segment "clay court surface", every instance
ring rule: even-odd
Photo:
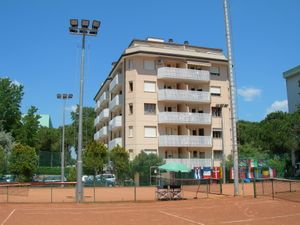
[[[86,203],[82,204],[70,203],[61,203],[47,204],[43,203],[11,204],[2,203],[0,206],[0,224],[3,225],[59,225],[70,224],[74,225],[81,224],[98,224],[111,225],[122,224],[127,225],[138,224],[142,225],[161,224],[181,225],[196,224],[263,224],[299,224],[300,218],[300,204],[295,202],[280,200],[273,200],[269,198],[263,197],[256,199],[249,197],[232,197],[225,196],[218,198],[210,198],[190,200],[166,201],[162,202],[154,201],[143,202],[103,203]]]

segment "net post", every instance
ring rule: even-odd
[[[208,194],[209,190],[209,179],[206,179],[207,183],[206,187],[207,191],[206,189],[207,195],[207,199],[209,196],[209,192]]]
[[[292,192],[292,181],[289,181],[289,184],[290,192]]]
[[[136,183],[134,181],[134,200],[136,203]]]
[[[274,201],[274,179],[273,178],[271,179],[272,185],[272,198]]]
[[[6,199],[8,204],[9,200],[9,187],[7,185],[7,192],[6,190],[7,195],[7,199]]]
[[[50,199],[51,197],[51,203],[53,203],[53,184],[51,182],[50,190],[51,194]]]
[[[222,196],[223,191],[222,190],[222,186],[223,180],[222,177],[219,181],[220,185],[220,193]]]
[[[253,186],[254,198],[257,198],[256,187],[256,179],[254,176],[253,181]]]

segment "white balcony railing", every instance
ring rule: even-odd
[[[102,109],[104,110],[95,118],[94,122],[94,126],[98,126],[96,125],[103,121],[109,118],[109,110],[107,107],[106,109]]]
[[[206,82],[210,80],[210,72],[205,70],[195,70],[182,68],[162,67],[158,69],[158,79],[179,79],[183,80],[200,81],[204,81]]]
[[[111,92],[117,87],[122,84],[123,79],[121,75],[122,74],[117,74],[111,82],[109,87],[109,91]]]
[[[199,113],[181,112],[160,112],[158,118],[158,122],[161,124],[211,124],[211,115],[207,113]]]
[[[95,110],[96,111],[100,109],[102,105],[103,106],[106,102],[107,104],[109,97],[108,99],[109,95],[108,91],[103,92],[102,94],[96,103]]]
[[[109,142],[109,148],[110,150],[118,145],[121,147],[122,147],[122,138],[116,138],[110,141]]]
[[[192,159],[186,158],[167,158],[163,160],[167,161],[165,162],[167,163],[171,162],[175,162],[184,164],[191,169],[194,169],[194,167],[212,167],[212,159],[207,158],[203,159],[191,158]]]
[[[108,130],[107,126],[102,127],[98,132],[99,132],[99,139],[104,137],[108,135]]]
[[[123,96],[121,95],[116,95],[109,104],[109,109],[110,111],[114,111],[114,110],[122,105],[123,101]]]
[[[122,126],[122,116],[117,116],[113,118],[109,123],[109,130],[112,130]]]
[[[201,91],[180,90],[178,90],[180,89],[160,89],[158,92],[158,100],[176,101],[191,102],[196,102],[209,103],[210,101],[210,94],[209,92]]]
[[[212,140],[211,136],[199,136],[179,135],[162,135],[160,136],[159,137],[159,147],[211,147],[212,145]]]

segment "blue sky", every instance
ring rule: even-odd
[[[104,0],[100,1],[94,0],[79,1],[75,0],[0,0],[0,23],[1,31],[0,54],[0,77],[8,77],[24,85],[25,94],[22,104],[22,112],[26,112],[31,105],[38,107],[40,114],[50,114],[55,127],[61,124],[62,112],[62,101],[55,98],[57,93],[65,92],[74,94],[74,98],[67,102],[69,113],[73,106],[79,102],[79,79],[81,38],[68,34],[69,18],[88,19],[97,19],[102,21],[99,36],[87,38],[85,73],[84,106],[94,106],[93,98],[111,68],[111,62],[117,59],[133,38],[143,39],[149,36],[161,37],[165,39],[173,38],[175,42],[182,43],[187,40],[194,45],[221,48],[226,52],[226,45],[223,12],[223,0],[154,0],[150,1],[136,0]],[[238,117],[245,120],[258,121],[264,118],[267,112],[287,109],[285,81],[282,77],[282,73],[290,68],[300,64],[299,59],[300,46],[299,42],[300,30],[299,14],[300,10],[300,0],[229,0],[232,25],[236,79],[238,91]],[[70,122],[69,114],[67,121]]]

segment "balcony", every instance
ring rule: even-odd
[[[161,101],[174,101],[179,102],[177,101],[185,102],[189,102],[196,103],[194,102],[209,103],[210,101],[210,94],[209,92],[201,91],[180,90],[178,89],[160,89],[158,92],[158,100]]]
[[[103,127],[98,131],[94,134],[94,140],[96,140],[106,137],[108,134],[108,129],[106,125],[105,127]]]
[[[210,72],[205,70],[196,70],[181,68],[163,67],[158,69],[158,74],[157,78],[160,79],[172,79],[181,80],[188,81],[186,80],[192,81],[205,82],[209,82],[210,78]]]
[[[123,102],[123,95],[116,95],[109,104],[109,109],[110,111],[114,111],[119,108],[120,108]]]
[[[107,120],[109,117],[109,109],[107,108],[105,109],[95,118],[94,122],[94,126],[98,126],[96,125],[100,123],[103,121]]]
[[[122,127],[122,116],[117,116],[113,118],[109,123],[109,130],[111,131],[117,128]]]
[[[109,91],[111,92],[115,92],[113,91],[115,90],[119,87],[121,87],[123,79],[124,78],[120,75],[122,74],[117,74],[111,82],[109,87]]]
[[[163,135],[159,136],[159,147],[212,147],[212,140],[211,136],[198,136],[180,135]]]
[[[165,158],[167,159],[163,159],[167,162],[165,163],[173,162],[185,164],[188,168],[193,169],[195,168],[193,167],[212,167],[212,159],[207,158],[203,159],[193,158]]]
[[[104,91],[106,92],[103,92],[96,104],[95,111],[99,110],[104,104],[108,102],[109,98],[109,94],[108,91]]]
[[[207,113],[199,113],[181,112],[160,112],[158,118],[158,123],[161,124],[198,124],[202,125],[211,124],[211,115]]]
[[[118,145],[121,147],[122,147],[122,138],[116,138],[110,141],[109,142],[109,148],[110,150]]]

